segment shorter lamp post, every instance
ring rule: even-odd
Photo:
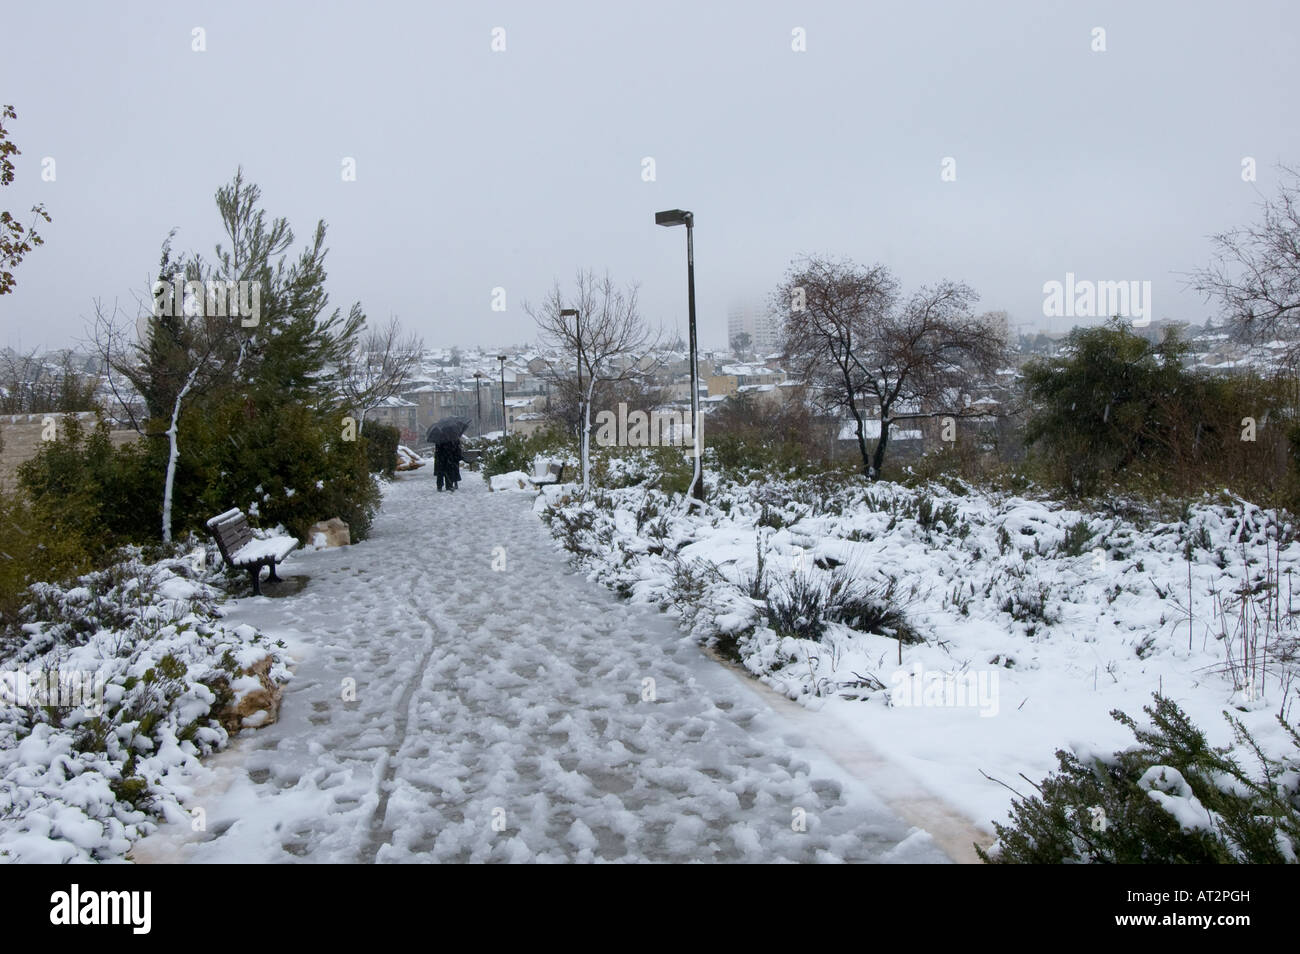
[[[500,363],[502,401],[503,423],[503,438],[508,435],[504,375],[504,366],[507,356],[499,354],[498,359]]]
[[[482,438],[482,419],[481,396],[481,379],[483,375],[481,371],[474,371],[474,376],[476,383],[476,411],[478,436]]]

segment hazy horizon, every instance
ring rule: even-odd
[[[320,218],[328,224],[330,302],[344,309],[357,300],[375,321],[397,315],[431,347],[516,345],[537,339],[523,306],[583,266],[639,283],[644,316],[686,333],[685,234],[653,225],[656,209],[694,210],[700,347],[726,347],[726,309],[735,299],[766,297],[798,254],[822,253],[891,266],[907,290],[945,278],[967,281],[981,294],[978,310],[1006,310],[1016,330],[1063,330],[1075,320],[1043,317],[1045,281],[1151,281],[1154,319],[1202,323],[1217,312],[1180,280],[1211,257],[1210,234],[1256,221],[1259,200],[1275,194],[1277,163],[1300,164],[1300,137],[1290,75],[1300,10],[1281,2],[1116,4],[1004,3],[991,10],[940,3],[874,10],[843,4],[756,3],[715,8],[668,1],[644,9],[580,3],[494,4],[475,10],[392,3],[364,9],[336,4],[131,4],[7,9],[0,101],[15,106],[16,182],[0,191],[0,205],[27,224],[32,203],[43,202],[54,221],[39,228],[46,241],[15,268],[16,290],[0,299],[5,347],[56,349],[78,345],[95,297],[135,309],[171,228],[176,248],[210,253],[219,227],[212,195],[240,167],[261,189],[267,214],[288,217],[300,248]],[[1255,160],[1258,182],[1242,181],[1242,158]],[[505,288],[506,311],[491,310],[493,289]],[[1092,51],[1094,27],[1105,29],[1106,52]],[[945,157],[955,158],[956,181],[940,178]],[[492,51],[494,28],[504,28],[505,51]],[[55,181],[42,181],[45,159],[54,159]],[[355,159],[356,181],[341,176],[347,158]],[[643,180],[645,158],[654,158],[655,181]],[[207,49],[191,49],[199,27]],[[807,50],[791,49],[800,28]]]

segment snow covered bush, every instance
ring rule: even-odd
[[[1114,499],[1109,513],[1083,512],[1049,500],[932,484],[919,487],[823,475],[814,479],[715,483],[704,511],[687,512],[680,498],[643,485],[593,491],[583,500],[537,504],[559,542],[595,577],[625,598],[671,608],[699,640],[740,660],[759,678],[799,699],[818,687],[861,700],[864,686],[886,684],[905,647],[915,647],[929,667],[984,666],[991,660],[1020,660],[1021,671],[1035,658],[1050,659],[1094,692],[1102,677],[1115,686],[1142,683],[1172,667],[1230,692],[1273,685],[1286,697],[1300,630],[1293,624],[1291,582],[1300,571],[1300,550],[1287,516],[1226,496],[1185,506],[1175,519]],[[1242,591],[1270,599],[1249,617],[1271,620],[1270,628],[1240,626]]]
[[[830,623],[840,623],[857,632],[890,636],[906,643],[921,642],[921,637],[909,623],[897,597],[897,581],[893,579],[869,582],[866,574],[840,565],[823,572],[798,568],[765,593],[769,623],[779,635],[820,642]]]
[[[635,487],[658,490],[666,494],[684,493],[689,487],[693,471],[693,461],[681,447],[663,446],[651,448],[597,448],[597,453],[593,455],[593,484],[608,489]]]
[[[1270,758],[1240,722],[1229,717],[1238,743],[1256,754],[1259,772],[1250,773],[1222,748],[1213,748],[1176,703],[1157,694],[1154,706],[1144,707],[1153,725],[1145,727],[1117,710],[1111,715],[1134,732],[1138,745],[1109,755],[1058,750],[1059,770],[1038,786],[1039,795],[1019,798],[1012,807],[1010,825],[995,823],[998,841],[989,852],[976,848],[987,863],[1057,864],[1062,863],[1295,863],[1300,845],[1300,757]],[[1295,746],[1300,749],[1300,732],[1279,717],[1279,724]]]
[[[200,757],[226,745],[229,732],[222,722],[228,708],[263,685],[247,673],[258,666],[273,684],[289,679],[282,651],[250,626],[222,626],[219,590],[179,558],[145,563],[138,549],[131,549],[115,564],[80,577],[69,585],[42,583],[30,586],[28,601],[0,635],[0,861],[45,862],[120,860],[134,840],[154,830],[157,820],[185,820],[189,775]],[[22,688],[52,672],[93,674],[93,691],[60,698],[28,693]]]
[[[487,482],[494,476],[514,472],[532,473],[535,459],[540,453],[568,461],[570,469],[576,476],[577,459],[562,439],[549,431],[540,431],[530,435],[510,434],[504,437],[482,442],[480,462],[480,471]]]

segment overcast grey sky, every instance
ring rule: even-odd
[[[520,306],[585,265],[640,284],[645,315],[685,331],[685,234],[653,226],[653,211],[674,206],[694,210],[701,348],[725,344],[725,308],[737,296],[767,295],[796,254],[819,251],[892,266],[907,288],[946,277],[970,282],[981,295],[980,309],[1007,309],[1013,321],[1043,326],[1043,282],[1065,278],[1152,281],[1155,317],[1200,321],[1213,313],[1179,278],[1209,257],[1208,234],[1253,219],[1261,194],[1273,194],[1277,161],[1300,163],[1296,94],[1299,4],[1291,2],[996,3],[704,2],[348,3],[3,3],[0,101],[16,106],[17,182],[0,192],[0,207],[19,212],[42,200],[55,221],[41,230],[48,240],[17,269],[18,289],[0,300],[4,345],[64,347],[82,335],[93,297],[135,304],[171,227],[179,247],[209,252],[218,235],[213,193],[242,164],[271,214],[288,217],[302,245],[319,217],[329,224],[329,291],[337,306],[359,300],[372,319],[395,314],[438,346],[535,341],[535,330]],[[1258,182],[1242,182],[1242,157],[1257,160]],[[495,286],[506,288],[506,312],[490,309]],[[956,181],[941,181],[943,158],[955,158]],[[342,179],[344,157],[356,159],[356,182]],[[43,158],[54,158],[55,181],[41,181]],[[1105,28],[1105,52],[1094,52],[1094,27]],[[505,51],[491,50],[495,27],[504,28]],[[206,51],[193,51],[193,28],[203,28]],[[804,30],[806,51],[792,50],[795,28]],[[643,181],[644,158],[653,157],[655,181]]]

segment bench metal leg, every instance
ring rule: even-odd
[[[249,568],[254,595],[261,595],[260,582],[260,576],[261,564]]]
[[[268,582],[281,582],[276,572],[276,565],[273,561],[267,564],[269,569]]]

